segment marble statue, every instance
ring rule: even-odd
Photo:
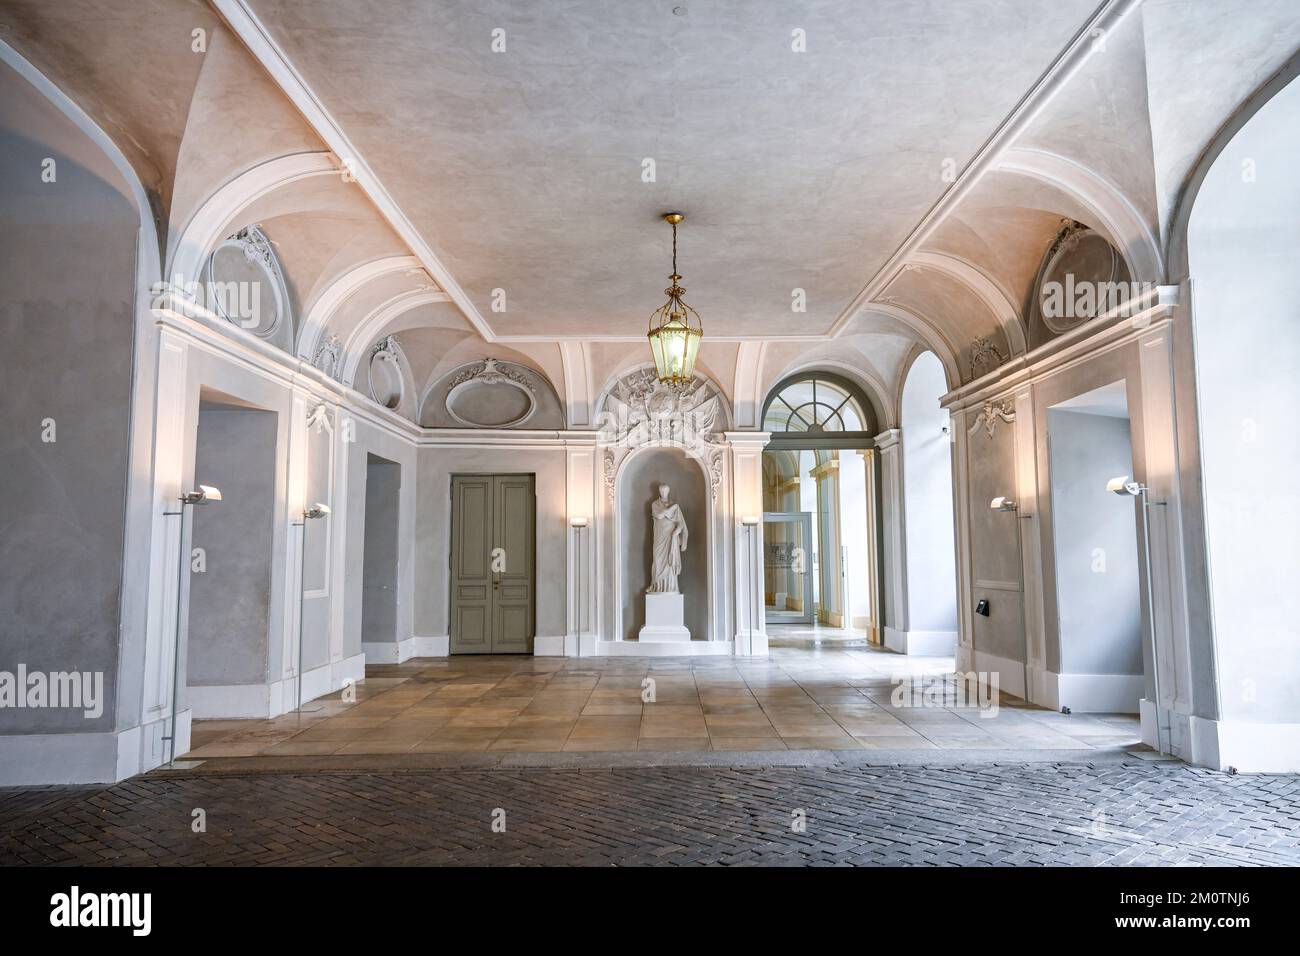
[[[680,505],[669,500],[670,487],[662,483],[659,487],[659,497],[652,503],[651,510],[653,521],[653,549],[652,582],[647,594],[678,593],[678,577],[681,571],[681,553],[687,549],[688,530]]]

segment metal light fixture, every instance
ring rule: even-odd
[[[574,620],[575,637],[577,644],[574,652],[581,657],[581,652],[584,616],[584,609],[582,591],[582,577],[585,569],[582,560],[582,532],[588,525],[589,519],[585,516],[572,516],[569,521],[570,526],[574,531],[576,547],[574,580],[576,592]]]
[[[999,496],[994,498],[990,502],[990,509],[997,512],[1013,512],[1017,510],[1017,502],[1005,496]]]
[[[176,614],[173,653],[173,670],[171,692],[171,708],[170,731],[160,739],[169,745],[168,767],[174,766],[176,753],[179,676],[179,660],[182,608],[181,602],[185,570],[189,564],[190,556],[186,540],[185,507],[201,505],[223,500],[221,491],[217,487],[200,484],[196,490],[179,495],[180,511],[163,511],[164,516],[177,516],[181,519],[178,534],[178,569],[176,599]]]
[[[304,712],[302,707],[303,689],[303,627],[304,593],[306,521],[323,518],[331,514],[331,508],[323,503],[317,502],[303,509],[303,519],[299,522],[294,522],[293,525],[302,529],[300,536],[300,549],[298,620],[297,677],[297,700],[296,713],[300,716]],[[316,712],[320,708],[313,708],[310,713]]]
[[[1127,475],[1112,478],[1107,484],[1107,491],[1122,497],[1140,498],[1142,523],[1142,538],[1146,583],[1145,591],[1154,699],[1153,703],[1157,750],[1162,756],[1167,752],[1161,719],[1161,689],[1152,578],[1150,536],[1148,509],[1154,505],[1164,505],[1164,501],[1151,501],[1148,494],[1149,490],[1147,486]]]
[[[648,335],[659,381],[673,387],[684,387],[693,381],[696,358],[702,337],[702,322],[698,313],[682,300],[686,290],[679,283],[682,277],[677,271],[677,225],[685,218],[684,214],[673,212],[662,216],[673,228],[673,270],[670,276],[671,286],[664,291],[668,298],[667,302],[650,316]]]

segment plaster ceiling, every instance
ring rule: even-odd
[[[922,1],[807,0],[798,4],[683,0],[635,3],[383,0],[342,4],[328,0],[249,0],[266,29],[499,335],[641,335],[669,272],[669,229],[656,217],[674,207],[689,215],[680,233],[680,272],[710,335],[820,334],[826,331],[943,192],[945,160],[964,166],[1094,11],[1096,0]],[[791,294],[798,287],[807,293],[807,313],[792,313]],[[506,291],[506,312],[492,312],[493,289]],[[793,30],[805,30],[807,52],[792,52]],[[655,159],[656,182],[642,182],[644,158]],[[494,29],[504,30],[505,52],[492,52]]]

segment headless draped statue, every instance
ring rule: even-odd
[[[659,497],[650,505],[653,522],[653,560],[651,585],[647,593],[678,593],[678,577],[681,571],[681,554],[687,547],[688,532],[685,520],[679,505],[669,500],[670,487],[663,483],[659,488]]]

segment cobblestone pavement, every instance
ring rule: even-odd
[[[1078,763],[969,766],[803,767],[670,767],[200,775],[156,774],[105,787],[0,790],[0,864],[425,864],[670,865],[1071,864],[1300,865],[1300,775],[1227,775],[1171,764],[1134,761],[1103,765]],[[206,811],[206,833],[192,833],[193,811]],[[493,832],[497,808],[504,811],[505,832]],[[801,833],[794,825],[801,811],[807,824]]]

